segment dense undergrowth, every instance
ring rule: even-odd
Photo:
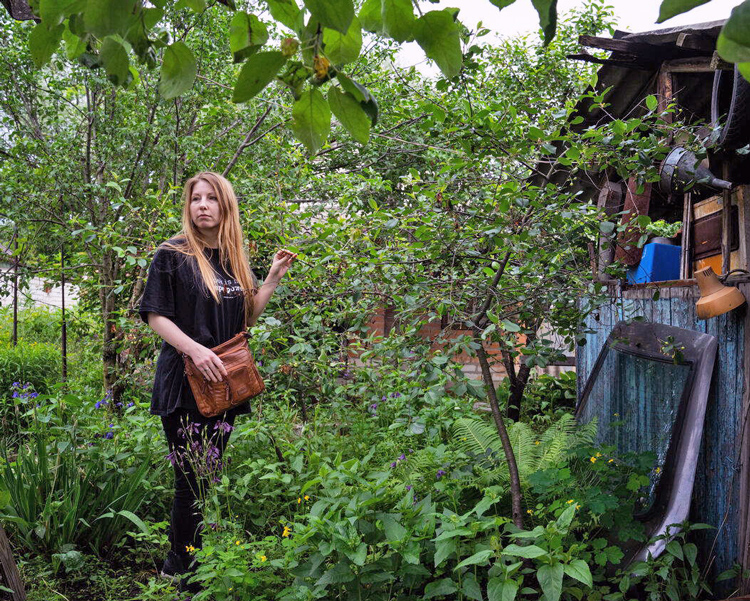
[[[417,348],[402,362],[383,361],[394,341],[371,344],[367,367],[331,359],[315,368],[330,387],[322,398],[300,385],[302,368],[268,356],[265,365],[270,388],[251,415],[238,420],[223,467],[210,474],[211,486],[204,493],[204,545],[194,552],[200,564],[195,576],[205,589],[192,600],[269,599],[489,599],[630,599],[647,593],[651,599],[698,598],[707,590],[698,569],[695,546],[681,532],[657,561],[623,570],[623,542],[643,539],[642,528],[630,517],[653,464],[651,457],[615,457],[610,449],[594,447],[595,425],[576,426],[570,412],[575,378],[539,376],[529,388],[526,420],[509,426],[524,491],[525,528],[511,524],[507,468],[492,422],[474,407],[482,388],[464,380],[453,364]],[[148,390],[135,390],[119,405],[81,380],[54,385],[55,362],[48,364],[49,380],[20,383],[4,392],[5,416],[0,474],[2,513],[32,600],[63,598],[79,600],[170,600],[180,597],[172,585],[155,577],[166,552],[171,473],[159,421],[148,414]],[[17,349],[35,348],[36,336],[23,337]],[[273,328],[273,322],[258,327],[256,338]]]

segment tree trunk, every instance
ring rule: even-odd
[[[519,528],[523,528],[523,522],[521,502],[522,498],[518,468],[513,449],[500,410],[490,368],[489,361],[480,336],[475,334],[474,339],[479,345],[477,355],[481,368],[484,382],[497,431],[502,443],[504,453],[508,466],[510,481],[510,486],[513,522]]]
[[[7,594],[12,601],[25,601],[26,597],[25,589],[12,554],[12,550],[4,529],[0,526],[0,584],[15,591],[11,594]],[[6,593],[0,593],[1,598],[6,598]]]

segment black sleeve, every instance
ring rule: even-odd
[[[155,254],[149,269],[146,285],[139,309],[140,316],[144,322],[148,323],[148,313],[152,312],[170,318],[175,317],[176,273],[173,259],[175,251],[159,248]]]

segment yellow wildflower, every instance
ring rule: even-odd
[[[661,468],[660,467],[656,467],[655,469],[655,473],[658,474],[661,472]]]
[[[291,530],[288,526],[284,526],[284,531],[283,529],[282,537],[289,537],[291,532]]]
[[[575,500],[571,499],[567,501],[567,504],[571,504],[575,502],[573,501]]]
[[[602,456],[602,453],[601,452],[597,452],[596,455],[597,459],[598,458]]]
[[[196,551],[195,547],[191,545],[187,545],[189,546],[186,546],[186,551],[190,553],[192,553]]]
[[[302,501],[302,499],[300,498],[297,499],[298,504],[300,504]]]
[[[265,555],[261,555],[259,559],[260,559],[261,562],[263,562],[267,561],[267,557]]]
[[[595,463],[597,461],[597,457],[596,456],[592,456],[590,459],[590,462]]]
[[[614,459],[610,459],[609,458],[608,463],[613,463],[614,461]]]
[[[540,444],[540,441],[538,440],[533,444],[538,445]]]
[[[235,543],[236,545],[240,545],[240,541],[238,539]]]
[[[533,515],[533,511],[530,509],[528,509],[527,512],[527,514],[532,515]]]
[[[303,497],[305,501],[309,500],[311,498],[307,495],[306,495]]]

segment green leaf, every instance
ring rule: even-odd
[[[494,550],[490,549],[486,549],[478,552],[460,562],[453,570],[457,570],[463,567],[471,565],[477,565],[486,563],[488,559],[494,555]]]
[[[134,11],[136,6],[136,0],[88,0],[84,14],[84,25],[87,31],[100,38],[113,34],[125,35],[135,17]]]
[[[729,18],[723,27],[717,41],[717,50],[721,57],[728,61],[737,63],[750,62],[750,0],[746,0],[743,3],[733,9]]]
[[[523,547],[515,544],[511,544],[502,549],[502,554],[526,558],[531,559],[539,557],[547,554],[547,551],[535,545],[523,546]]]
[[[593,579],[589,568],[586,562],[579,559],[571,561],[569,564],[564,565],[564,572],[569,576],[590,587],[593,586]]]
[[[353,0],[304,0],[304,4],[310,12],[313,18],[324,26],[346,34],[354,17],[354,11]]]
[[[518,586],[516,582],[512,580],[505,580],[499,577],[491,578],[487,587],[487,593],[488,601],[514,601],[517,595],[518,590]]]
[[[355,551],[351,552],[347,552],[346,555],[355,565],[360,566],[364,566],[367,556],[367,545],[364,543],[360,543]]]
[[[415,17],[413,11],[413,7],[412,0],[382,0],[382,7],[381,11],[383,27],[383,31],[390,37],[399,42],[411,41],[414,37],[414,29]]]
[[[145,534],[149,534],[149,528],[140,518],[130,511],[126,510],[122,510],[117,512],[117,514],[127,519],[137,527],[141,532]]]
[[[175,8],[181,8],[184,6],[190,9],[196,13],[201,13],[206,10],[206,5],[205,0],[179,0]]]
[[[684,545],[683,549],[686,561],[691,566],[695,565],[696,560],[697,556],[697,546],[692,543],[688,543]]]
[[[166,48],[161,69],[161,79],[159,85],[159,92],[166,99],[172,99],[184,93],[192,87],[197,71],[195,58],[192,52],[184,42],[175,42]]]
[[[382,15],[381,0],[365,0],[360,10],[359,18],[362,28],[366,31],[377,33],[382,33],[383,29],[383,22]]]
[[[568,506],[558,518],[556,521],[557,529],[566,534],[577,509],[576,503],[573,503]]]
[[[355,17],[352,21],[350,26],[345,35],[335,30],[326,28],[323,33],[324,52],[331,62],[338,65],[349,63],[357,59],[360,53],[362,45],[362,34],[359,20]]]
[[[671,540],[666,546],[666,551],[670,554],[679,559],[682,560],[684,559],[683,551],[681,546],[679,542],[675,540]]]
[[[502,322],[502,326],[504,330],[508,332],[515,333],[520,332],[521,329],[520,326],[514,323],[507,320],[503,320]]]
[[[660,6],[659,16],[656,23],[661,23],[675,16],[688,11],[694,8],[710,1],[711,0],[663,0]]]
[[[37,67],[41,67],[48,62],[59,46],[64,29],[63,25],[57,25],[50,28],[44,22],[36,23],[36,25],[29,35],[29,46],[33,61]]]
[[[455,538],[452,538],[438,541],[435,542],[434,564],[437,569],[444,561],[456,551],[456,542]]]
[[[449,578],[445,578],[435,582],[432,582],[425,587],[423,598],[427,599],[439,596],[449,595],[457,591],[458,589],[455,582]]]
[[[564,574],[563,564],[557,562],[551,565],[542,565],[537,572],[537,579],[545,596],[545,601],[559,601],[562,591],[562,585]]]
[[[66,55],[68,59],[73,60],[77,58],[86,51],[86,42],[82,39],[73,33],[66,27],[63,32],[62,37],[65,43],[66,51]]]
[[[311,154],[316,153],[326,141],[330,130],[331,113],[327,102],[321,93],[317,88],[310,88],[303,93],[293,106],[291,128],[294,134],[306,147]]]
[[[100,56],[106,73],[111,82],[116,85],[124,85],[127,81],[130,75],[129,66],[129,60],[127,52],[123,45],[118,42],[111,37],[107,37],[102,44],[100,51]]]
[[[750,83],[750,62],[744,62],[742,63],[738,63],[737,66],[741,75]]]
[[[459,28],[455,21],[452,13],[446,9],[442,11],[432,11],[425,14],[416,21],[414,27],[415,39],[425,52],[426,56],[435,61],[445,77],[451,78],[458,74],[462,65],[462,56],[460,42]]]
[[[658,102],[657,98],[653,95],[650,95],[646,97],[646,105],[649,111],[655,111],[658,106]]]
[[[300,11],[299,7],[294,0],[266,0],[270,12],[273,18],[284,25],[293,30],[296,30],[297,25],[297,21]]]
[[[540,21],[540,26],[543,32],[545,45],[549,44],[555,36],[557,20],[557,0],[532,0],[532,3],[537,11]]]
[[[384,514],[379,516],[382,522],[387,541],[390,543],[401,541],[405,538],[408,532],[392,515]]]
[[[351,95],[341,91],[335,87],[331,87],[328,93],[327,99],[331,110],[347,131],[361,144],[366,144],[369,138],[370,130],[370,119],[364,111],[360,103]]]
[[[231,21],[229,31],[230,50],[232,51],[235,62],[239,62],[256,51],[268,41],[268,32],[265,24],[260,21],[257,16],[243,12],[236,12]]]
[[[237,103],[245,102],[255,96],[272,81],[287,59],[278,51],[271,51],[252,55],[243,66],[236,83],[233,94],[233,101]]]
[[[366,102],[372,97],[366,87],[359,83],[340,73],[337,77],[338,82],[344,90],[350,94],[359,102]]]
[[[502,9],[513,4],[516,0],[490,0],[491,4],[492,4],[500,9]]]
[[[462,578],[461,591],[466,598],[476,601],[483,601],[481,589],[473,573],[468,573]]]
[[[53,26],[62,23],[65,18],[71,14],[78,13],[84,10],[86,6],[86,0],[40,0],[39,5],[39,15],[42,21],[49,26]]]

